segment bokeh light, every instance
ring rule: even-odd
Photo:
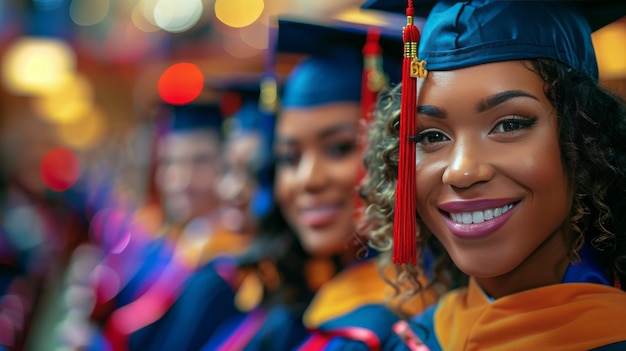
[[[56,191],[64,191],[72,187],[78,179],[80,171],[79,161],[76,155],[71,150],[62,147],[58,147],[48,152],[43,159],[40,168],[40,175],[45,185],[50,189]]]
[[[215,0],[215,14],[218,19],[225,24],[231,27],[238,28],[244,27],[249,25],[256,21],[262,14],[265,5],[263,0]]]
[[[11,92],[20,95],[35,95],[50,92],[55,90],[74,74],[76,59],[72,48],[65,42],[59,39],[26,37],[22,37],[11,45],[5,53],[2,69],[4,84]]]
[[[154,9],[154,21],[159,27],[168,32],[176,33],[183,32],[193,27],[200,20],[204,8],[201,0],[158,0]]]
[[[31,249],[41,243],[45,235],[45,225],[42,221],[35,207],[29,206],[17,206],[8,210],[4,217],[4,231],[9,238],[12,244],[21,250],[26,250]]]
[[[178,63],[171,66],[164,71],[160,77],[158,83],[158,92],[163,101],[171,104],[180,105],[191,102],[199,96],[203,89],[204,85],[204,77],[202,72],[198,66],[192,63]]]
[[[82,75],[76,75],[62,83],[56,90],[42,95],[34,100],[34,108],[42,117],[55,123],[63,124],[72,123],[85,116],[92,107],[93,101],[93,87],[86,77]]]
[[[602,28],[593,33],[592,38],[593,43],[596,53],[599,69],[600,78],[605,79],[615,79],[626,78],[626,21],[622,20]]]
[[[97,146],[105,137],[107,129],[107,121],[102,111],[97,108],[93,108],[90,110],[85,112],[84,116],[76,120],[72,123],[67,123],[57,126],[57,134],[61,142],[66,145],[75,149],[85,150]]]
[[[150,11],[145,11],[146,4],[145,4],[147,0],[142,0],[135,5],[131,12],[131,20],[136,27],[140,30],[144,32],[155,32],[161,30],[154,21],[154,15],[153,17],[154,8]],[[149,0],[154,2],[156,0]],[[149,15],[146,14],[149,13]]]
[[[96,1],[90,0],[72,0],[69,11],[72,21],[78,25],[85,26],[91,26],[100,23],[108,14],[110,7],[110,0],[100,0]]]

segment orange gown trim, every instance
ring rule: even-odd
[[[624,321],[626,314],[626,293],[613,287],[598,284],[582,283],[563,283],[530,290],[510,295],[490,302],[473,279],[468,287],[448,294],[442,298],[435,312],[435,331],[443,350],[478,350],[482,351],[497,350],[587,350],[617,342],[626,340],[626,328]]]
[[[304,324],[307,328],[312,329],[327,321],[345,314],[361,306],[368,304],[384,304],[389,298],[394,290],[382,279],[375,258],[359,262],[347,267],[330,280],[321,286],[306,311],[303,318]],[[435,302],[435,294],[425,294],[423,298],[410,300],[406,305],[414,313],[420,312],[429,305]]]

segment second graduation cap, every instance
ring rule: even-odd
[[[308,18],[282,17],[278,18],[278,31],[275,50],[278,53],[293,53],[307,56],[293,70],[285,83],[280,103],[282,108],[306,108],[336,102],[348,101],[357,102],[361,100],[361,87],[364,64],[364,55],[363,51],[368,39],[378,45],[380,58],[379,69],[386,76],[385,85],[399,83],[402,46],[401,36],[394,26],[399,17],[395,15],[380,15],[377,24],[355,21],[346,21],[337,19],[315,20]]]

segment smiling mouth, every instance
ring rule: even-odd
[[[512,209],[517,203],[516,201],[515,203],[511,203],[501,207],[487,209],[479,211],[465,212],[448,213],[449,218],[455,223],[464,224],[477,224],[492,220],[502,215]]]

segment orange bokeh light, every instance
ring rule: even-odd
[[[160,77],[158,83],[158,91],[162,100],[168,103],[178,105],[186,104],[191,102],[199,96],[203,89],[204,83],[204,77],[202,71],[194,63],[178,63],[171,66],[164,71]]]

